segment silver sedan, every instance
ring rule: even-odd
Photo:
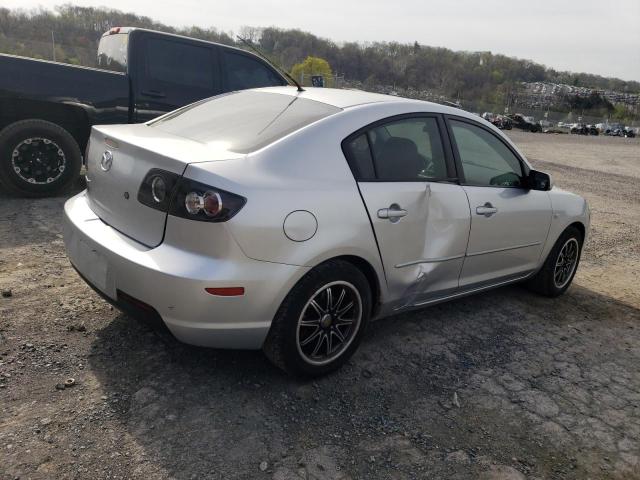
[[[585,199],[552,186],[551,177],[532,168],[517,147],[493,125],[463,110],[430,103],[356,91],[278,87],[230,93],[187,106],[145,124],[93,127],[87,154],[87,189],[65,204],[65,244],[72,264],[95,290],[123,310],[160,319],[178,339],[191,344],[221,348],[263,349],[275,364],[294,374],[320,375],[339,367],[354,353],[370,320],[520,281],[548,297],[562,294],[572,282],[589,228],[589,212]]]

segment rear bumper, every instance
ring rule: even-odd
[[[89,207],[84,191],[66,202],[64,216],[64,240],[68,256],[73,266],[90,285],[120,309],[131,313],[131,303],[159,316],[175,337],[186,343],[207,347],[224,348],[258,349],[264,342],[273,318],[286,294],[308,269],[303,267],[252,260],[245,256],[232,238],[225,245],[223,258],[215,258],[201,252],[183,249],[176,245],[193,223],[200,223],[196,228],[206,228],[212,225],[185,220],[172,220],[172,222],[190,222],[172,226],[179,234],[174,237],[167,235],[164,242],[156,248],[149,248],[129,238],[102,222]],[[231,287],[244,286],[244,296],[218,297],[205,292],[206,287]]]

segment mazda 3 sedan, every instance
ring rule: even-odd
[[[532,168],[517,147],[495,127],[475,115],[447,106],[357,91],[276,87],[231,93],[201,101],[144,124],[93,127],[87,154],[87,189],[65,204],[65,243],[71,263],[92,287],[121,309],[160,318],[178,339],[190,344],[220,348],[262,349],[275,364],[293,374],[320,375],[339,367],[354,353],[370,320],[515,282],[525,282],[539,293],[554,297],[566,291],[574,276],[589,226],[589,212],[585,199],[554,187],[549,176]]]

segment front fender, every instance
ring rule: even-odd
[[[585,235],[584,239],[585,243],[589,235],[590,219],[590,211],[586,200],[582,197],[573,193],[554,187],[549,193],[552,209],[552,218],[548,237],[542,255],[542,262],[546,259],[550,251],[562,233],[571,225],[575,223],[581,224],[584,228]]]

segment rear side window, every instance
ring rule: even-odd
[[[206,47],[168,40],[153,38],[147,40],[146,62],[148,78],[154,82],[192,87],[210,90],[213,86],[213,66],[211,50]]]
[[[523,170],[520,161],[504,143],[489,132],[477,126],[454,120],[450,120],[451,127],[459,154],[466,183],[471,185],[501,187],[518,187],[522,185]]]
[[[339,108],[319,102],[290,95],[260,91],[245,90],[222,95],[190,105],[152,121],[148,125],[171,134],[185,137],[210,145],[217,145],[229,151],[240,153],[249,153],[268,145],[290,133],[342,110]]]
[[[124,33],[103,36],[100,40],[97,58],[98,67],[104,69],[119,72],[126,72],[128,59],[128,43],[129,35]]]
[[[346,153],[355,178],[360,181],[375,180],[376,177],[370,148],[366,132],[345,143],[345,153]]]
[[[227,83],[227,90],[231,91],[254,88],[284,85],[284,81],[269,68],[260,61],[249,56],[224,50],[223,54],[224,58]]]

